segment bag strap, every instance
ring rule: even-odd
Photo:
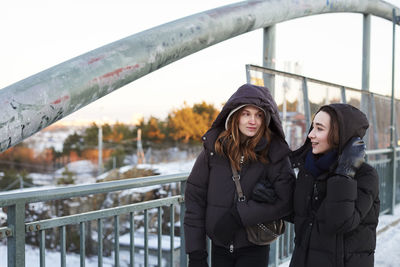
[[[242,188],[240,182],[240,176],[234,166],[231,163],[231,167],[233,175],[232,178],[235,183],[237,194],[238,192],[238,201],[241,202],[246,200],[246,198],[244,194],[243,193]]]

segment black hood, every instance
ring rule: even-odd
[[[259,86],[248,84],[244,84],[230,97],[213,123],[210,130],[214,128],[219,128],[223,129],[225,126],[225,122],[230,112],[234,109],[242,105],[249,104],[262,108],[265,112],[269,112],[271,116],[269,127],[272,132],[277,136],[284,140],[285,140],[284,134],[279,116],[278,108],[271,94],[267,88]]]
[[[339,127],[339,143],[338,152],[340,155],[346,143],[353,137],[359,136],[357,137],[363,138],[369,126],[368,120],[366,116],[363,112],[351,105],[339,103],[329,104],[330,105],[321,106],[316,113],[318,113],[321,109],[325,107],[329,107],[336,113],[338,121]],[[307,135],[306,141],[303,146],[299,149],[299,151],[303,150],[310,145],[311,142]],[[312,124],[309,131],[309,132],[313,129]]]
[[[290,150],[286,142],[279,115],[278,108],[271,94],[267,88],[248,84],[244,84],[230,97],[213,123],[211,127],[203,137],[203,143],[206,148],[213,150],[215,142],[218,136],[225,128],[225,122],[231,111],[240,106],[246,104],[254,105],[271,114],[268,128],[272,131],[273,138],[269,148],[268,157],[271,162],[274,163],[280,160],[285,156],[289,154]],[[256,151],[260,151],[267,145],[266,140],[261,140],[255,149]]]

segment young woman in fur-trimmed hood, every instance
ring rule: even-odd
[[[286,216],[292,212],[292,199],[294,180],[294,174],[291,168],[288,155],[290,151],[285,140],[279,117],[277,106],[268,90],[263,87],[246,84],[238,89],[229,99],[203,138],[204,149],[198,157],[188,179],[185,194],[186,210],[184,224],[186,251],[189,255],[189,267],[207,266],[206,236],[212,240],[212,267],[267,266],[268,260],[269,246],[256,246],[248,241],[244,227],[267,221],[271,221]],[[255,184],[262,179],[272,184],[269,196],[274,199],[273,203],[258,199],[253,192]],[[240,184],[246,197],[245,201],[238,202],[235,184],[232,178],[231,164],[240,172]]]

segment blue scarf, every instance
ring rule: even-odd
[[[322,173],[327,172],[332,164],[336,161],[338,156],[336,150],[332,150],[326,153],[319,157],[316,157],[313,153],[312,155],[312,150],[309,150],[306,157],[305,165],[305,169],[311,173],[315,178],[322,174]]]

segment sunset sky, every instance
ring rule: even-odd
[[[0,89],[69,59],[114,41],[161,24],[202,11],[237,2],[224,0],[210,0],[196,1],[174,0],[165,1],[161,0],[137,1],[120,0],[110,1],[101,0],[69,1],[22,0],[1,2],[0,30],[2,38],[0,45]],[[262,53],[262,30],[257,30],[216,45],[194,54],[143,77],[66,117],[61,121],[89,121],[106,120],[128,122],[140,116],[148,117],[152,115],[163,120],[172,109],[182,107],[185,101],[190,105],[204,100],[220,108],[222,103],[242,84],[246,82],[245,64],[261,65]],[[276,68],[284,71],[284,64],[299,63],[303,75],[361,89],[362,14],[346,14],[321,15],[288,21],[277,25]],[[371,39],[371,91],[383,94],[391,94],[391,69],[392,23],[373,16]],[[400,0],[389,1],[400,7]],[[396,36],[398,48],[400,41],[400,32]],[[400,96],[400,90],[396,90],[396,97]],[[395,79],[400,80],[400,74]]]

